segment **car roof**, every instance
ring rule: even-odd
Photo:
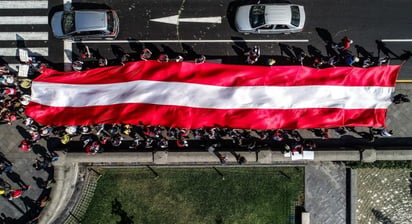
[[[291,4],[281,5],[276,4],[278,5],[265,5],[265,13],[266,17],[265,17],[267,25],[268,24],[290,24],[291,22]]]
[[[75,11],[75,21],[76,31],[82,31],[101,30],[106,30],[107,28],[107,10],[77,10],[79,11]]]

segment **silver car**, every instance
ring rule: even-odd
[[[56,12],[52,17],[51,22],[51,26],[53,34],[56,38],[65,39],[113,39],[117,37],[119,30],[119,20],[117,15],[114,10],[102,10],[98,9],[96,10],[85,10],[63,11]]]
[[[303,6],[292,4],[256,4],[252,5],[243,5],[238,8],[235,17],[235,26],[238,32],[246,34],[254,33],[255,34],[284,34],[300,32],[302,31],[305,23],[305,12]]]

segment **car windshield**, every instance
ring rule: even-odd
[[[297,27],[299,26],[300,20],[300,14],[298,6],[291,6],[292,17],[291,20],[291,24]]]
[[[63,32],[65,34],[73,32],[75,28],[75,22],[74,20],[75,16],[75,12],[73,11],[65,11],[63,14],[62,22]]]
[[[107,27],[108,25],[107,29],[111,32],[113,32],[114,31],[115,21],[113,14],[111,11],[108,11],[107,14]]]
[[[252,28],[255,28],[263,25],[266,23],[265,20],[265,6],[263,5],[254,5],[251,7],[250,14],[250,23]]]

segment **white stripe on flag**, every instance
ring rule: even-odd
[[[48,17],[46,16],[0,16],[0,25],[7,25],[32,24],[48,24]]]
[[[29,56],[48,56],[48,48],[46,47],[42,48],[42,47],[35,48],[37,47],[32,47],[34,48],[27,48],[27,49],[29,52]],[[0,48],[0,55],[3,56],[18,56],[18,49],[16,48]]]
[[[48,1],[36,1],[30,0],[32,1],[0,1],[0,9],[20,9],[29,8],[31,9],[48,8]]]
[[[48,40],[48,32],[0,32],[0,40],[6,41],[9,40]]]
[[[391,104],[390,97],[395,88],[391,87],[347,86],[257,86],[225,87],[188,83],[139,80],[130,82],[94,85],[64,84],[41,82],[34,82],[32,86],[32,101],[45,105],[59,107],[80,107],[100,105],[108,105],[124,103],[143,103],[163,105],[173,105],[200,108],[229,109],[284,109],[317,108],[367,109],[378,108],[386,108]]]

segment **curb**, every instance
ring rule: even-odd
[[[44,224],[53,223],[66,208],[74,192],[78,177],[79,173],[79,167],[78,163],[71,163],[67,164],[61,161],[60,164],[55,164],[55,175],[56,185],[52,189],[50,195],[51,202],[44,210],[41,215],[39,222],[40,224]],[[64,158],[59,158],[62,159],[64,160]]]

